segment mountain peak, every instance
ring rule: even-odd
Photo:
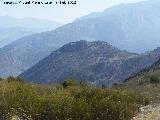
[[[108,81],[110,79],[114,79],[110,76],[112,76],[111,72],[112,70],[114,71],[118,70],[117,67],[120,63],[128,59],[133,57],[134,55],[130,53],[122,51],[112,46],[105,42],[99,41],[89,42],[82,40],[77,42],[72,42],[67,44],[55,51],[49,56],[27,71],[25,72],[21,75],[24,79],[29,80],[36,80],[36,82],[53,83],[59,83],[64,80],[68,78],[74,78],[78,80],[86,80],[89,82],[96,84],[101,84],[107,81],[111,84],[115,81]],[[46,76],[47,80],[46,82],[45,78]],[[99,83],[97,82],[102,81]],[[102,74],[104,75],[99,75]]]
[[[99,46],[104,47],[106,47],[106,49],[116,49],[114,50],[118,49],[117,50],[119,49],[115,48],[107,43],[102,41],[98,41],[88,42],[85,40],[79,40],[81,41],[71,42],[65,45],[59,49],[58,48],[57,53],[61,53],[64,52],[62,53],[71,52],[76,52],[89,49],[95,49],[93,48],[98,49],[96,48],[100,49]]]

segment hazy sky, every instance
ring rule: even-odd
[[[121,3],[130,3],[139,1],[143,1],[141,0],[77,0],[77,4],[75,5],[38,5],[5,5],[4,6],[3,1],[14,1],[12,0],[1,0],[0,5],[0,16],[4,15],[13,16],[19,18],[27,17],[31,17],[43,19],[53,20],[59,22],[66,23],[71,22],[76,18],[78,18],[84,15],[86,15],[93,12],[97,12],[102,11],[107,8],[114,5]],[[55,0],[36,0],[38,1],[53,1]],[[28,1],[26,0],[21,0],[23,1]],[[18,1],[20,1],[20,0],[16,0]],[[60,0],[56,0],[58,1]],[[69,0],[65,0],[67,1]]]

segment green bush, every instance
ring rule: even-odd
[[[11,76],[7,78],[7,82],[26,82],[24,80],[19,77],[13,77]]]
[[[159,76],[155,75],[151,75],[153,76],[150,76],[150,83],[155,84],[160,83],[160,79]]]
[[[9,119],[13,116],[18,116],[24,119],[43,120],[101,120],[127,120],[134,116],[136,110],[138,110],[138,106],[146,104],[146,101],[144,97],[138,94],[134,94],[134,93],[127,90],[109,89],[105,89],[90,87],[86,85],[80,85],[76,82],[72,80],[65,81],[63,85],[65,88],[59,86],[51,85],[41,85],[31,84],[17,80],[19,78],[8,78],[10,82],[6,81],[0,81],[0,119]]]
[[[65,87],[67,87],[79,85],[78,84],[76,80],[66,80],[62,83],[63,87],[67,88]]]
[[[0,82],[1,81],[4,79],[0,78]]]

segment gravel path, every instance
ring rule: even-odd
[[[140,113],[137,113],[139,114],[132,119],[133,120],[160,120],[160,105],[156,104],[152,105],[150,105],[140,108]]]

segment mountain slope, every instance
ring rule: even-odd
[[[17,75],[19,74],[50,54],[51,52],[65,44],[71,42],[82,40],[86,40],[90,41],[101,40],[106,41],[110,44],[119,48],[138,52],[147,51],[156,47],[156,46],[160,46],[160,35],[158,31],[160,31],[160,24],[159,13],[160,9],[159,5],[159,0],[155,0],[151,1],[147,1],[134,4],[123,4],[110,8],[106,10],[102,13],[91,16],[93,17],[86,18],[82,20],[78,20],[70,24],[65,25],[52,31],[41,33],[43,34],[37,34],[20,39],[0,50],[0,56],[1,54],[0,63],[0,76]],[[15,61],[16,64],[19,64],[17,66],[12,64],[12,61]],[[15,69],[14,72],[10,70]],[[4,64],[4,59],[6,60]],[[1,65],[6,65],[5,67]],[[37,56],[39,57],[34,57]]]
[[[113,75],[111,74],[117,66],[119,64],[123,61],[133,57],[136,56],[136,55],[122,51],[118,50],[120,49],[115,48],[108,44],[104,42],[95,42],[77,41],[79,42],[71,43],[67,44],[62,47],[54,52],[48,57],[43,60],[38,64],[32,68],[28,71],[21,75],[23,77],[26,79],[32,80],[36,80],[36,82],[53,83],[59,83],[68,78],[72,78],[72,77],[79,80],[86,80],[90,82],[94,82],[98,84],[107,79]],[[104,70],[109,69],[106,71]],[[106,77],[101,77],[104,76]],[[100,80],[102,81],[97,81]]]
[[[136,72],[131,75],[125,80],[125,84],[128,84],[128,86],[135,86],[133,87],[137,86],[137,87],[141,85],[141,84],[145,84],[144,85],[149,83],[149,80],[151,76],[159,76],[160,72],[160,60],[159,60],[153,64],[152,65],[147,67],[148,68],[143,69],[138,72]]]
[[[49,56],[37,64],[27,71],[19,76],[25,79],[40,83],[60,83],[66,79],[71,78],[79,80],[84,80],[90,83],[98,85],[103,85],[110,86],[114,84],[114,83],[118,83],[130,76],[133,73],[146,67],[150,65],[157,59],[159,59],[153,54],[141,55],[130,53],[123,51],[120,50],[112,46],[105,42],[94,42],[78,41],[80,42],[75,42],[67,44],[55,51]]]

